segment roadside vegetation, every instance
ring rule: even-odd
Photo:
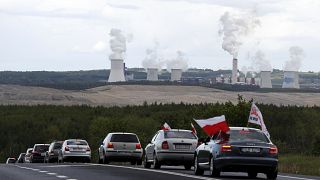
[[[50,105],[28,106],[0,106],[0,161],[4,162],[7,157],[17,156],[36,143],[49,143],[54,140],[63,140],[69,138],[82,138],[88,140],[93,153],[93,161],[97,158],[96,154],[100,143],[109,132],[132,132],[138,135],[143,146],[143,148],[165,121],[173,128],[191,129],[190,123],[195,119],[207,118],[224,114],[230,126],[247,126],[247,120],[251,105],[251,102],[243,99],[239,96],[238,104],[233,104],[230,102],[225,103],[203,104],[146,104],[139,106],[111,107],[69,106],[56,106]],[[304,174],[320,175],[320,107],[277,106],[271,105],[257,104],[264,116],[266,125],[271,135],[272,141],[278,146],[280,153],[280,171],[285,172]],[[197,125],[198,137],[206,137]]]

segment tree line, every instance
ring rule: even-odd
[[[178,104],[145,104],[138,106],[112,107],[68,106],[59,106],[49,105],[27,106],[14,105],[6,106],[0,106],[0,161],[4,162],[7,157],[12,156],[17,157],[21,152],[25,152],[28,147],[32,147],[36,143],[49,143],[54,140],[62,140],[70,138],[81,138],[86,139],[89,143],[93,152],[93,158],[96,158],[96,152],[101,142],[109,132],[131,132],[136,133],[139,137],[143,147],[150,141],[155,132],[160,129],[161,125],[166,121],[172,128],[187,129],[191,129],[190,123],[192,122],[196,126],[199,137],[206,137],[201,129],[193,120],[193,118],[199,119],[217,116],[224,114],[230,126],[247,126],[247,121],[251,105],[251,101],[245,101],[240,95],[238,103],[234,104],[230,102],[222,103],[187,104],[182,103]],[[281,153],[299,153],[315,155],[320,155],[320,107],[316,106],[312,107],[284,106],[257,104],[264,116],[265,123],[271,135],[272,141],[277,144]]]

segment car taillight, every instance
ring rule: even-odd
[[[65,151],[69,151],[70,150],[68,146],[66,146],[65,149]]]
[[[136,145],[136,149],[141,149],[141,144],[139,143],[137,144]]]
[[[113,144],[112,143],[108,143],[107,146],[107,148],[114,148]]]
[[[169,149],[169,145],[167,141],[164,141],[162,144],[162,149]]]
[[[86,151],[91,151],[90,147],[88,146],[86,149]]]
[[[269,153],[272,154],[278,154],[278,148],[275,146],[271,146],[269,150]]]
[[[225,144],[224,143],[221,147],[221,152],[231,152],[232,150],[232,149],[231,145]]]

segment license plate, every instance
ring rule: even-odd
[[[242,148],[241,151],[244,152],[255,153],[259,153],[260,152],[260,148]]]
[[[175,145],[175,149],[190,149],[190,145]]]

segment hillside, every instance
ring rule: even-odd
[[[219,90],[211,88],[192,86],[162,86],[140,85],[119,85],[105,86],[84,90],[61,90],[48,88],[12,85],[0,85],[0,104],[7,105],[7,104],[30,105],[44,104],[61,105],[72,105],[111,106],[140,105],[145,102],[150,103],[158,102],[156,103],[179,103],[181,102],[194,104],[203,103],[228,102],[226,101],[237,102],[238,94],[242,95],[247,100],[253,99],[255,102],[267,104],[284,105],[292,105],[307,106],[320,105],[320,98],[319,93],[286,93],[274,92],[270,93],[254,92],[235,92]]]

